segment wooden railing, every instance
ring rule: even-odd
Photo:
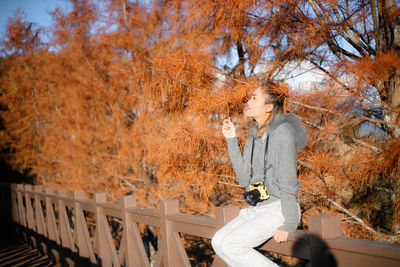
[[[45,254],[51,254],[54,262],[61,262],[71,265],[78,261],[85,262],[89,265],[114,266],[155,266],[176,267],[181,266],[190,267],[191,265],[181,239],[181,233],[210,239],[217,230],[238,214],[239,208],[234,206],[216,207],[216,218],[183,214],[179,212],[178,200],[171,200],[161,201],[159,210],[137,207],[134,196],[124,196],[119,203],[107,202],[105,193],[95,193],[93,199],[86,199],[83,191],[74,191],[71,196],[66,195],[66,189],[59,189],[56,194],[51,188],[19,184],[13,184],[8,186],[1,186],[0,198],[3,205],[8,200],[11,204],[11,212],[13,221],[23,229],[27,239],[32,239],[33,245],[39,247]],[[312,255],[308,246],[299,246],[298,241],[308,233],[314,233],[323,239],[341,267],[352,266],[400,266],[400,245],[381,242],[343,238],[340,217],[332,215],[321,215],[309,218],[309,231],[299,231],[289,236],[289,242],[282,244],[278,244],[271,239],[259,249],[271,252],[307,259]],[[161,232],[160,238],[158,243],[159,247],[154,261],[150,264],[138,227],[138,223],[160,228]],[[119,248],[115,246],[109,223],[109,215],[121,221],[123,230]],[[86,213],[93,213],[94,227],[88,227]],[[211,266],[227,266],[217,255]],[[93,229],[94,235],[89,234]]]

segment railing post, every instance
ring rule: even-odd
[[[11,196],[12,214],[12,218],[13,222],[20,222],[19,212],[18,207],[17,187],[17,184],[11,184]]]
[[[46,214],[46,221],[47,225],[48,235],[47,237],[51,240],[56,242],[56,244],[61,245],[61,242],[57,225],[55,214],[54,212],[52,196],[55,197],[54,193],[52,188],[45,188],[46,200],[45,198]]]
[[[76,252],[76,247],[73,239],[72,234],[71,228],[67,212],[66,211],[66,207],[62,198],[67,196],[66,190],[64,188],[60,188],[59,190],[58,188],[58,196],[59,218],[59,227],[60,231],[59,231],[61,239],[61,243],[63,247],[68,248],[73,252]]]
[[[43,192],[42,191],[42,187],[40,185],[36,185],[35,187],[34,185],[35,198],[34,196],[35,202],[35,215],[36,223],[37,233],[43,235],[43,236],[47,236],[47,231],[44,218],[42,206],[39,193]]]
[[[223,207],[216,207],[216,230],[220,229],[221,228],[226,224],[239,215],[239,207],[235,206],[225,206]],[[212,267],[227,267],[228,265],[217,255],[215,255]]]
[[[340,237],[342,236],[342,232],[341,221],[340,216],[336,215],[332,215],[325,214],[321,215],[311,216],[308,221],[309,229],[310,232],[318,235],[323,239],[327,239],[331,238]]]
[[[236,206],[225,206],[223,207],[216,207],[216,228],[217,230],[221,228],[226,224],[236,217],[238,216],[240,208]]]
[[[120,200],[121,206],[122,217],[123,223],[123,236],[121,242],[122,242],[120,252],[120,253],[124,253],[125,257],[126,266],[129,267],[135,266],[135,258],[139,258],[137,256],[137,251],[134,251],[134,246],[132,238],[133,238],[131,222],[128,215],[126,211],[127,208],[136,206],[136,199],[132,196],[125,196]],[[122,247],[125,251],[121,251]]]
[[[121,200],[121,208],[123,223],[123,229],[124,229],[122,241],[124,246],[124,251],[126,263],[126,267],[140,266],[150,266],[147,257],[145,249],[144,250],[142,239],[137,226],[135,222],[131,219],[127,211],[128,208],[136,207],[136,201],[135,197],[131,195],[132,196],[124,196]]]
[[[39,185],[35,185],[34,188],[35,214],[36,226],[37,234],[38,232],[36,243],[37,241],[37,247],[40,251],[42,255],[47,254],[48,250],[47,246],[44,241],[44,239],[47,235],[47,230],[44,217],[40,195],[42,191],[42,187]]]
[[[96,203],[96,210],[95,214],[96,218],[95,244],[95,250],[99,256],[102,266],[111,266],[112,263],[111,254],[108,248],[107,242],[108,242],[105,230],[109,229],[103,229],[104,224],[109,222],[104,222],[105,218],[106,219],[104,214],[103,209],[99,204],[107,202],[107,197],[105,193],[95,193],[94,196],[94,200]]]
[[[26,210],[24,204],[23,198],[24,186],[23,184],[18,184],[17,187],[17,193],[18,205],[19,223],[25,227],[27,227],[26,214]]]
[[[28,184],[26,184],[24,185],[25,191],[25,200],[26,216],[28,228],[32,230],[32,231],[36,231],[35,219],[34,216],[32,204],[31,196],[33,192],[32,189],[32,185]],[[33,245],[36,247],[36,244]]]
[[[59,233],[53,205],[54,205],[53,199],[55,199],[55,195],[52,188],[48,187],[50,188],[45,188],[45,204],[46,214],[47,234],[47,238],[51,241],[55,242],[48,242],[48,252],[52,262],[56,263],[60,263],[60,256],[59,247],[61,244],[60,235]]]
[[[167,218],[167,214],[179,213],[179,204],[178,200],[164,200],[166,201],[161,201],[160,205],[161,217],[161,228],[162,232],[161,241],[164,267],[176,267],[180,266],[179,255],[175,248],[172,224]]]
[[[77,245],[80,257],[86,258],[90,259],[90,262],[94,264],[96,263],[96,259],[88,230],[87,224],[79,200],[85,199],[83,190],[73,191],[74,206],[75,212],[75,232],[74,230],[75,237],[75,241]]]

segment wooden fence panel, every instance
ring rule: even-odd
[[[83,258],[88,258],[92,264],[100,264],[104,266],[111,266],[146,267],[150,266],[138,228],[138,222],[161,228],[161,235],[159,241],[159,247],[153,267],[190,267],[191,265],[181,239],[181,233],[207,238],[211,238],[217,230],[237,216],[239,211],[239,207],[216,207],[216,218],[183,214],[179,212],[178,200],[168,200],[160,202],[160,210],[154,210],[137,207],[133,196],[123,197],[119,203],[113,203],[107,202],[105,193],[94,194],[94,200],[85,199],[83,191],[74,191],[72,197],[67,196],[66,191],[61,188],[56,196],[51,188],[45,188],[44,193],[40,186],[35,186],[33,191],[30,185],[13,185],[9,186],[11,200],[13,220],[21,226],[47,238],[57,244],[69,249]],[[342,236],[340,217],[331,215],[321,215],[309,218],[309,231],[299,231],[290,235],[288,243],[278,244],[272,239],[265,243],[261,249],[275,253],[303,258],[309,258],[312,254],[309,245],[295,249],[300,239],[306,235],[313,234],[317,235],[326,243],[341,267],[374,266],[400,266],[400,245],[387,243],[347,238]],[[121,242],[118,252],[114,244],[107,215],[122,219],[123,230]],[[94,212],[96,221],[94,242],[91,241],[84,211]],[[216,255],[212,267],[223,267],[228,266]],[[60,255],[58,251],[53,251],[57,263]],[[53,250],[61,248],[53,245]],[[7,195],[2,192],[0,197]],[[42,207],[45,203],[45,213]],[[70,214],[66,213],[68,207]]]

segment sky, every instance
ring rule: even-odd
[[[53,11],[57,7],[65,8],[67,6],[67,2],[64,0],[0,0],[0,39],[4,36],[8,19],[9,17],[13,17],[16,10],[19,8],[23,9],[27,17],[27,21],[36,23],[41,26],[47,27],[51,25],[52,21],[51,14],[50,16],[49,11]]]

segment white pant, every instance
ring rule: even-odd
[[[240,210],[239,215],[216,232],[211,241],[212,246],[217,255],[221,257],[229,266],[236,267],[242,267],[247,266],[252,267],[279,266],[253,248],[263,243],[267,240],[272,237],[277,228],[284,223],[284,218],[281,211],[281,201],[279,200],[269,204],[259,207],[250,207]]]

